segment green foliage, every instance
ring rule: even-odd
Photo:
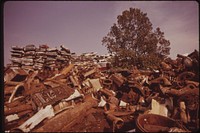
[[[160,31],[160,28],[158,28],[153,32],[152,24],[147,16],[147,14],[140,11],[140,9],[130,8],[130,10],[126,10],[122,12],[122,15],[117,16],[117,23],[118,24],[114,23],[110,30],[110,32],[103,38],[102,43],[102,44],[106,46],[109,52],[115,55],[113,58],[112,62],[113,66],[120,67],[124,67],[128,68],[134,65],[136,65],[141,68],[144,68],[158,66],[160,61],[165,57],[169,56],[170,50],[170,42],[164,38],[164,33]]]

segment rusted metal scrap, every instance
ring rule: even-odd
[[[25,91],[24,86],[23,84],[19,84],[17,85],[16,85],[8,101],[8,103],[11,103],[16,95],[20,95],[16,93],[20,93],[21,94]]]
[[[85,78],[95,73],[96,72],[96,68],[95,68],[91,70],[86,72],[86,73],[83,74],[84,78]]]
[[[108,97],[115,96],[115,94],[111,91],[106,88],[103,88],[99,90],[102,94],[103,92],[103,95],[106,95]]]
[[[13,81],[20,82],[25,80],[28,74],[27,75],[27,71],[26,73],[23,69],[9,69],[8,71],[7,69],[5,76],[4,75],[5,82]]]
[[[119,129],[123,126],[124,122],[123,119],[122,119],[111,114],[107,114],[107,118],[112,122],[112,129],[113,127],[112,131],[115,132],[115,129]]]
[[[16,131],[20,130],[24,132],[29,132],[37,125],[46,118],[50,118],[54,116],[55,115],[53,109],[51,105],[46,106],[44,109],[39,110],[36,114],[29,119],[17,128],[12,131]]]
[[[112,74],[110,78],[112,80],[113,80],[114,83],[119,87],[125,82],[125,78],[120,74],[115,73],[117,74]]]
[[[33,110],[33,107],[29,104],[22,104],[24,105],[20,105],[16,107],[9,108],[5,110],[4,111],[4,115],[8,115],[17,113],[27,110]]]
[[[177,127],[181,129],[183,130],[181,131],[188,132],[187,128],[184,125],[183,127],[178,124],[175,120],[170,118],[158,115],[152,114],[144,114],[139,116],[136,122],[137,128],[136,128],[137,130],[135,131],[140,132],[166,132],[171,131],[169,130],[173,127]]]
[[[176,81],[177,83],[180,88],[185,86],[186,85],[185,81],[188,80],[193,80],[194,76],[195,78],[195,73],[187,71],[185,72],[184,72],[178,75]]]
[[[96,107],[98,104],[97,100],[92,98],[93,97],[89,96],[85,98],[85,102],[81,104],[76,106],[72,109],[71,110],[67,110],[64,112],[62,112],[49,120],[41,127],[35,130],[32,131],[37,132],[54,132],[59,131],[66,132],[69,127],[73,126],[80,118],[78,117],[84,116],[84,115],[87,111],[93,107]],[[54,123],[56,122],[57,124]]]
[[[165,86],[170,86],[171,84],[171,83],[167,78],[163,77],[159,77],[155,79],[150,81],[151,84],[155,83],[164,85]]]
[[[112,84],[112,80],[108,79],[104,79],[102,84],[104,84],[102,85],[106,88],[111,88]]]
[[[34,102],[35,102],[38,107],[43,107],[47,105],[51,104],[51,105],[62,99],[69,97],[74,91],[73,89],[67,86],[61,86],[57,87],[50,89],[41,91],[43,92],[38,92],[32,95],[32,98]]]
[[[36,75],[37,77],[38,71],[29,71],[29,74],[27,80],[25,82],[25,86],[24,84],[25,88],[26,89],[28,90],[31,89],[31,84],[35,77]]]
[[[61,50],[42,45],[37,48],[33,45],[28,45],[24,47],[12,46],[11,67],[5,68],[4,81],[4,99],[5,103],[4,108],[5,116],[6,130],[10,131],[37,132],[65,132],[70,131],[70,128],[78,126],[81,121],[85,118],[89,111],[93,109],[102,111],[102,116],[109,125],[110,131],[125,131],[133,129],[144,132],[150,131],[154,132],[163,131],[167,132],[178,131],[197,131],[199,128],[198,124],[199,122],[199,76],[198,66],[199,56],[197,50],[187,56],[177,55],[176,61],[169,58],[162,61],[158,69],[140,70],[135,66],[132,70],[108,68],[106,70],[102,70],[93,62],[103,57],[92,57],[96,54],[84,54],[80,56],[71,56],[70,50],[62,45],[60,46]],[[128,123],[131,125],[131,129],[126,129]],[[69,60],[73,61],[70,64]]]

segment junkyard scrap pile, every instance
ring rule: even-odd
[[[134,66],[131,70],[123,69],[116,69],[109,67],[105,69],[101,69],[99,65],[86,57],[73,57],[70,50],[61,45],[61,50],[49,48],[47,45],[41,45],[38,49],[33,45],[28,45],[25,47],[12,47],[12,52],[11,57],[12,64],[4,69],[4,100],[5,130],[13,132],[19,131],[22,132],[110,132],[135,132],[139,131],[144,132],[191,132],[199,130],[199,51],[195,51],[186,56],[178,54],[176,61],[168,58],[163,61],[157,70],[141,70]]]

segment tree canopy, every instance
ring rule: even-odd
[[[166,40],[164,36],[164,32],[162,32],[159,27],[158,29],[157,27],[155,31],[153,31],[152,24],[147,16],[147,13],[143,13],[140,9],[135,8],[131,8],[122,12],[122,15],[117,16],[117,23],[114,23],[106,37],[103,37],[102,44],[106,46],[109,52],[110,53],[114,55],[113,58],[113,62],[112,62],[114,66],[127,67],[133,66],[133,65],[141,68],[145,68],[157,66],[162,59],[166,57],[170,54],[170,44],[169,40]]]

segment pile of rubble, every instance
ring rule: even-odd
[[[25,47],[13,46],[12,45],[11,56],[11,60],[12,64],[9,66],[17,68],[30,69],[42,69],[46,66],[50,67],[50,69],[56,69],[54,68],[60,69],[70,63],[71,55],[70,50],[62,45],[59,47],[62,49],[58,50],[57,48],[49,48],[49,46],[45,45],[39,45],[39,48],[38,48],[34,45],[30,44],[32,45],[26,45]]]
[[[106,70],[101,71],[96,63],[88,63],[78,59],[77,62],[69,63],[59,70],[43,68],[41,70],[32,68],[26,69],[22,67],[15,68],[9,67],[4,70],[4,94],[5,130],[13,132],[19,131],[26,132],[98,132],[103,132],[107,131],[112,132],[134,132],[138,131],[147,132],[184,132],[197,131],[199,127],[199,52],[196,50],[187,56],[177,55],[177,59],[173,60],[169,58],[165,59],[160,65],[159,70],[140,70],[135,67],[131,70],[121,69],[114,69],[110,68]],[[55,68],[56,64],[54,55],[59,51],[52,50],[45,50],[47,55],[45,62],[50,62],[49,65]],[[68,56],[69,51],[63,48],[62,55]],[[36,57],[34,57],[34,65],[39,66],[39,64],[36,65]],[[18,48],[18,53],[23,50]],[[24,57],[27,53],[22,52]],[[33,64],[31,61],[27,65]],[[25,47],[24,51],[28,51]]]

